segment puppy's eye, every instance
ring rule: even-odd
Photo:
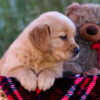
[[[59,37],[63,40],[66,40],[67,38],[66,34],[65,36],[61,36]]]

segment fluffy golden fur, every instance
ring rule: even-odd
[[[38,87],[39,89],[44,90],[44,91],[48,89],[54,84],[55,78],[57,78],[62,77],[63,69],[63,63],[64,61],[68,61],[73,58],[75,57],[74,54],[74,48],[78,47],[74,39],[76,32],[75,26],[71,20],[65,16],[58,12],[48,12],[43,14],[29,24],[19,36],[11,45],[2,58],[0,62],[0,71],[1,75],[12,77],[14,77],[18,79],[23,87],[29,91],[34,90]]]

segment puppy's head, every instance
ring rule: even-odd
[[[34,25],[36,22],[36,24],[32,30],[29,34],[29,37],[32,42],[33,45],[39,50],[43,53],[47,53],[51,55],[50,56],[54,57],[56,60],[61,61],[69,61],[69,60],[74,58],[78,55],[79,51],[79,48],[74,39],[76,32],[75,26],[72,21],[65,16],[57,12],[49,12],[47,13],[46,13],[42,15],[38,18],[35,20]]]

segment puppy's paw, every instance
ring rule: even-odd
[[[53,73],[49,71],[45,70],[47,71],[43,71],[42,74],[41,72],[38,78],[38,88],[41,90],[45,91],[51,87],[52,87],[55,81],[55,77]]]
[[[23,78],[19,79],[20,82],[23,87],[29,91],[35,91],[37,87],[37,78],[34,73],[32,74],[33,73],[29,73],[27,74],[21,77]]]
[[[11,74],[8,76],[13,77],[14,77],[20,82],[23,87],[29,91],[34,91],[37,87],[37,76],[34,74],[35,73],[30,70],[22,68],[20,68],[15,70],[9,73]]]

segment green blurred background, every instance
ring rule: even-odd
[[[65,11],[67,6],[74,2],[85,3],[96,3],[100,4],[100,0],[0,0],[0,57],[2,56],[5,51],[9,46],[12,42],[20,33],[29,23],[39,15],[44,12],[53,10],[56,11],[54,10],[64,13]]]

